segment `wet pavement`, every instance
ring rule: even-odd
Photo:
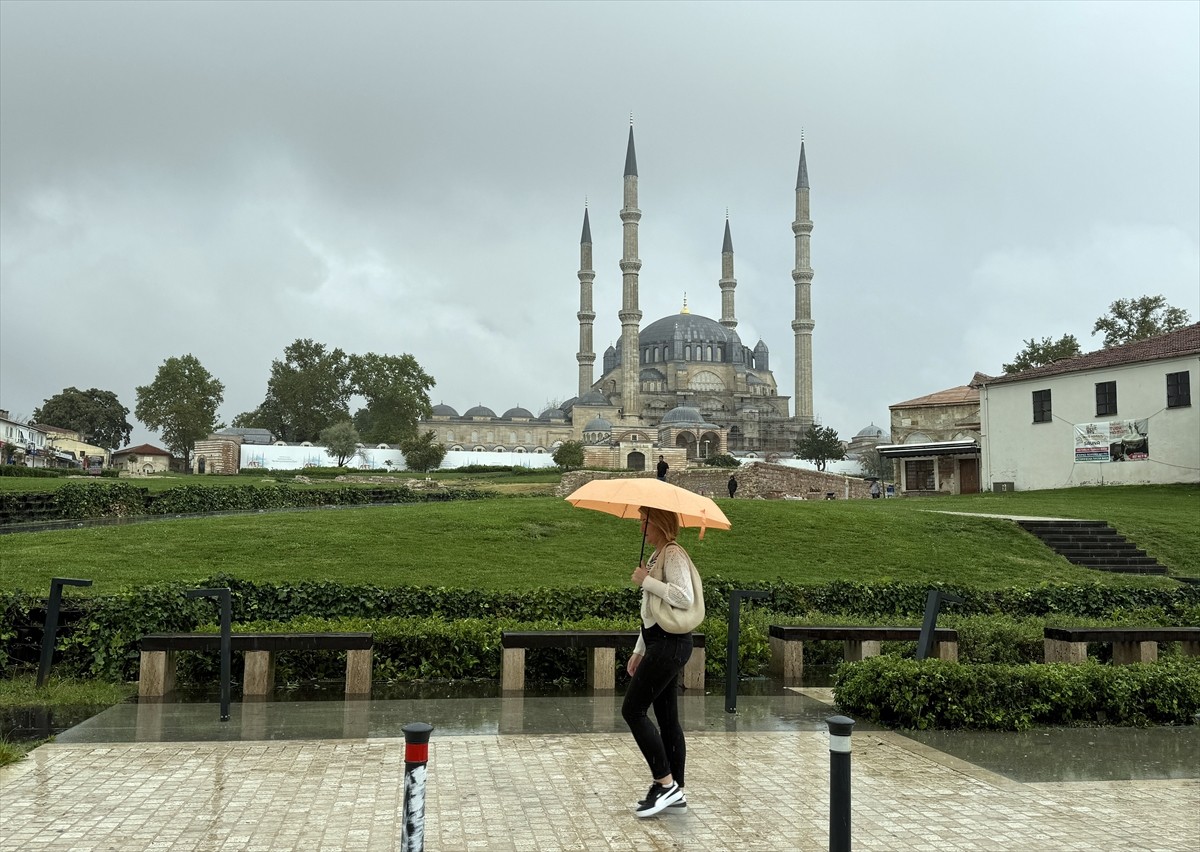
[[[432,722],[425,848],[429,850],[823,850],[828,848],[829,751],[824,719],[833,713],[827,688],[739,696],[737,715],[725,714],[723,694],[685,695],[680,703],[689,746],[687,811],[639,821],[631,810],[648,782],[644,763],[620,717],[620,695],[234,703],[229,722],[219,722],[217,704],[124,704],[108,709],[0,772],[0,849],[4,852],[116,850],[344,850],[398,849],[404,764],[401,726],[414,721]],[[858,850],[1136,850],[1191,852],[1200,848],[1200,729],[1082,729],[1024,734],[925,733],[908,736],[859,725],[853,736],[853,847]]]

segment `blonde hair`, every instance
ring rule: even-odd
[[[675,541],[680,527],[678,515],[676,513],[649,507],[641,507],[641,512],[649,524],[657,528],[662,534],[666,541]]]

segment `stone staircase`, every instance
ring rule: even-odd
[[[1144,551],[1136,547],[1104,521],[1068,520],[1017,520],[1020,526],[1043,541],[1048,546],[1073,564],[1098,570],[1121,573],[1166,575],[1168,570]]]

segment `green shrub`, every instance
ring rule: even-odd
[[[728,454],[717,454],[705,458],[703,463],[708,466],[724,468],[741,468],[740,462],[734,457]]]
[[[855,663],[843,663],[837,670],[834,693],[841,710],[857,718],[902,728],[1026,730],[1036,725],[1073,725],[1102,723],[1136,726],[1191,723],[1200,706],[1200,659],[1182,658],[1147,664],[1113,666],[1091,661],[1082,665],[1048,664],[966,664],[932,660],[919,661],[880,656]]]
[[[82,473],[77,469],[70,469],[36,468],[12,464],[0,464],[0,476],[32,478],[55,478],[67,475]]]

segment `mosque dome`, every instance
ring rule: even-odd
[[[475,417],[496,418],[494,411],[487,407],[480,405],[468,409],[464,414],[463,417]]]
[[[586,393],[574,402],[574,406],[607,406],[611,404],[602,392],[596,389],[591,389]]]
[[[732,344],[740,346],[741,342],[736,332],[707,317],[690,313],[682,313],[657,319],[639,332],[639,345],[644,346],[673,343],[677,341],[686,344]]]
[[[598,416],[592,419],[584,428],[584,432],[611,432],[612,424],[606,418]]]
[[[701,426],[706,425],[703,417],[697,408],[689,406],[677,406],[666,413],[660,422],[660,426],[676,427],[685,426]]]
[[[504,413],[501,419],[510,420],[521,418],[533,420],[533,414],[528,410],[518,406],[511,408]]]
[[[557,407],[551,407],[541,413],[538,418],[540,420],[565,420],[565,415],[562,409]]]
[[[458,417],[458,414],[454,408],[448,405],[443,404],[439,404],[432,407],[432,416]]]
[[[882,428],[872,423],[861,430],[856,434],[855,438],[869,438],[873,439],[880,438],[886,438],[886,434]]]

